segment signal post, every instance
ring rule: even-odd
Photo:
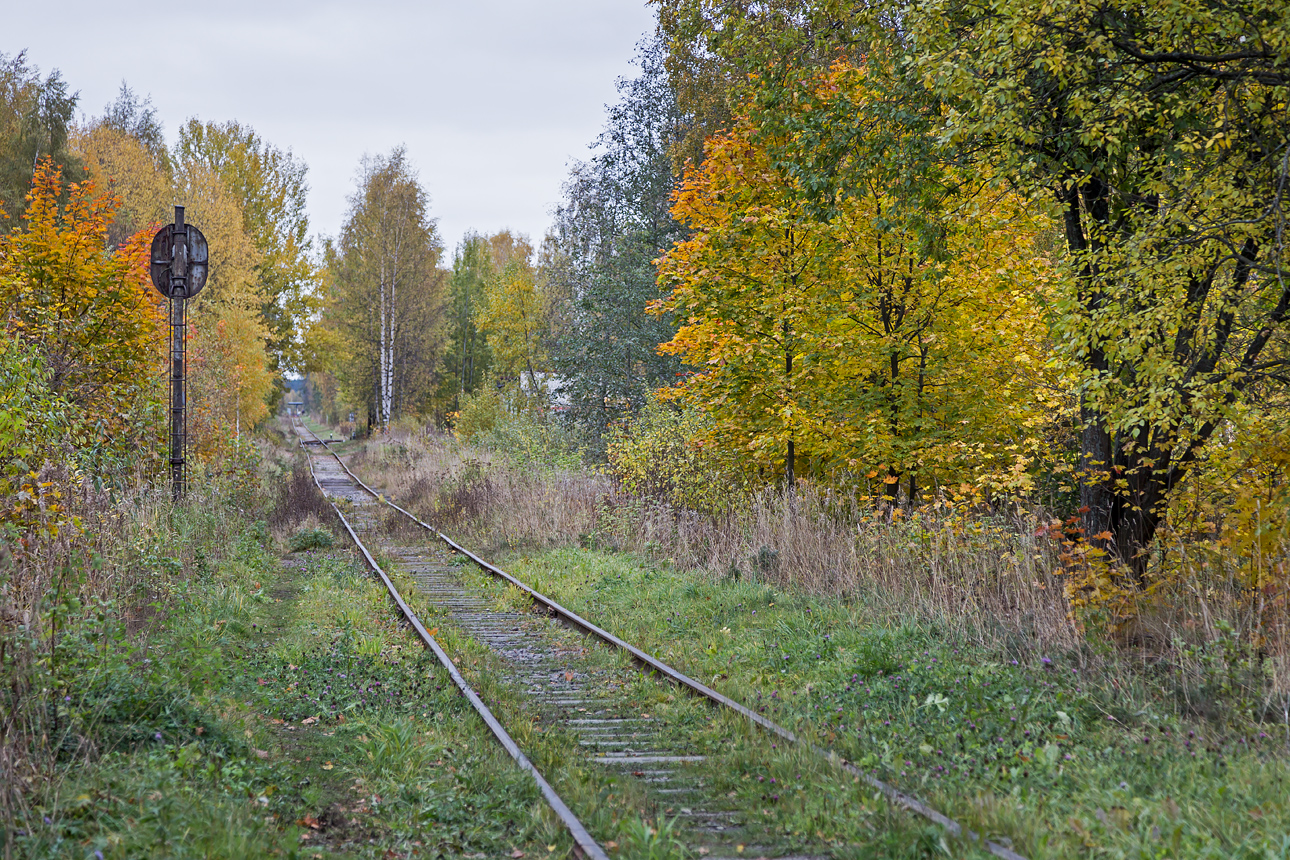
[[[176,503],[183,498],[186,485],[186,357],[185,352],[186,330],[186,301],[196,296],[205,285],[209,271],[208,245],[200,230],[184,221],[184,206],[175,206],[173,223],[158,230],[151,244],[150,273],[154,287],[170,300],[170,353],[171,375],[170,400],[170,456],[172,496]]]

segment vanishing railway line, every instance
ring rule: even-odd
[[[694,851],[711,857],[803,857],[800,846],[791,851],[723,793],[719,771],[732,743],[727,740],[743,729],[742,760],[764,754],[757,741],[805,744],[794,733],[691,678],[574,613],[457,544],[361,481],[326,443],[293,418],[315,480],[367,562],[426,646],[431,649],[502,745],[535,782],[574,839],[577,851],[586,858],[608,858],[603,849],[514,741],[406,601],[373,555],[372,547],[395,561],[415,582],[420,593],[444,615],[436,623],[450,624],[491,651],[505,668],[504,681],[522,692],[545,730],[558,729],[575,738],[589,768],[602,769],[606,781],[619,786],[626,782],[679,824],[677,835]],[[634,664],[716,707],[701,710],[684,725],[672,725],[651,715],[649,689],[660,682],[634,683],[583,647],[570,647],[567,629],[571,627],[629,656]],[[951,833],[979,839],[952,820],[819,747],[809,747],[852,776],[883,793],[891,801],[933,821]],[[462,582],[461,560],[466,559],[522,592],[539,612],[501,611],[492,597]],[[383,512],[392,511],[434,540],[410,539],[386,524]],[[981,846],[1003,860],[1026,860],[1008,848],[987,840]],[[813,846],[812,856],[826,855],[829,846]],[[763,731],[747,736],[748,722]]]

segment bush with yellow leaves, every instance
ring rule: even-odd
[[[711,513],[725,511],[748,496],[751,486],[747,472],[739,467],[730,454],[716,446],[710,437],[711,421],[693,407],[678,407],[664,402],[656,395],[634,419],[618,427],[611,433],[607,453],[610,471],[628,493],[665,502],[678,507]]]

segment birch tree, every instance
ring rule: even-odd
[[[85,178],[78,159],[68,148],[70,130],[78,98],[78,93],[70,92],[59,71],[54,69],[42,81],[39,69],[28,61],[24,51],[14,55],[0,54],[0,211],[15,219],[22,217],[26,207],[26,196],[35,171],[43,158],[47,157],[60,167],[64,181],[73,182]]]
[[[417,410],[431,390],[438,349],[444,277],[437,267],[443,250],[433,222],[428,216],[428,198],[400,147],[387,156],[365,159],[360,169],[358,189],[350,199],[350,208],[338,241],[328,255],[332,301],[328,317],[349,347],[336,370],[352,402],[367,404],[370,421],[384,429],[400,413]]]

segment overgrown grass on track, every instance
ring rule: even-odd
[[[660,729],[689,746],[689,751],[707,756],[698,773],[678,777],[681,783],[701,777],[712,796],[724,796],[723,808],[734,809],[743,828],[735,852],[756,847],[775,856],[815,854],[823,847],[836,858],[915,858],[945,856],[972,858],[989,856],[974,845],[953,839],[937,827],[891,807],[885,798],[826,760],[803,749],[776,742],[733,713],[718,710],[635,668],[627,656],[569,629],[558,648],[591,652],[590,660],[603,666],[608,683],[617,688],[606,701],[630,701]],[[612,771],[589,764],[577,747],[579,739],[560,727],[541,724],[532,703],[504,681],[511,669],[490,650],[441,627],[438,635],[452,654],[459,655],[459,668],[496,709],[523,748],[585,823],[619,857],[682,857],[687,853],[680,844],[657,844],[664,828],[683,836],[683,829],[670,820],[680,812],[677,804],[647,797],[635,781],[614,777]],[[527,609],[531,603],[517,590],[471,568],[462,569],[468,583],[492,594],[500,609]],[[422,617],[434,619],[433,608],[426,606]]]
[[[708,581],[629,555],[567,549],[511,556],[507,569],[539,590],[779,722],[830,746],[880,777],[920,796],[968,825],[1007,840],[1029,858],[1102,856],[1284,858],[1290,853],[1290,738],[1236,718],[1224,721],[1183,721],[1166,685],[1094,674],[1080,650],[1029,657],[972,645],[925,621],[895,627],[872,621],[862,598],[847,603],[788,594],[754,582]],[[796,774],[783,771],[755,775],[777,803],[793,802],[801,787]]]

